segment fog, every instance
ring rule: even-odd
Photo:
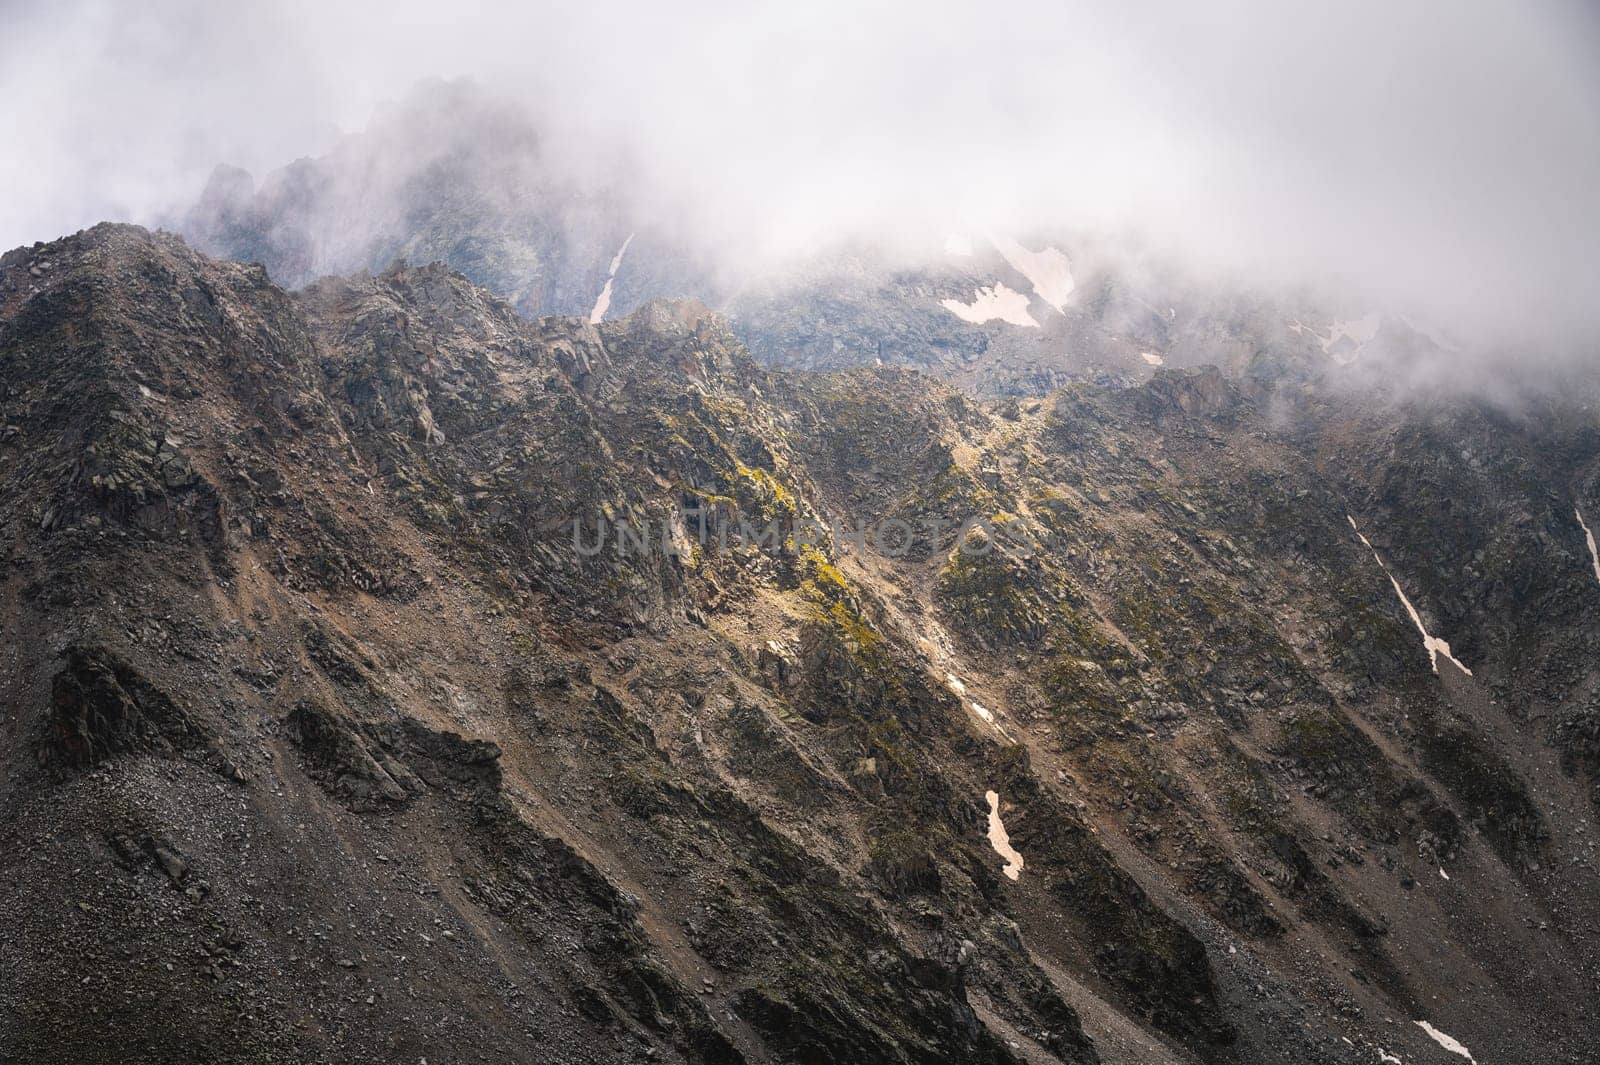
[[[251,4],[0,1],[0,247],[53,238],[102,219],[161,220],[192,202],[219,161],[263,174],[297,157],[322,153],[423,77],[469,77],[537,114],[549,154],[574,174],[626,172],[633,197],[693,240],[756,272],[838,240],[913,248],[953,233],[1087,232],[1185,265],[1263,283],[1337,285],[1515,349],[1518,358],[1590,356],[1600,329],[1600,17],[1581,2],[1272,4],[878,3],[613,3],[609,5],[268,1]]]

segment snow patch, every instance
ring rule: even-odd
[[[1448,1035],[1435,1028],[1426,1021],[1419,1020],[1414,1023],[1420,1027],[1440,1046],[1445,1050],[1463,1057],[1475,1064],[1475,1060],[1465,1045]],[[991,815],[991,824],[993,824],[993,815]]]
[[[1600,552],[1597,552],[1596,541],[1594,534],[1585,522],[1580,510],[1575,508],[1575,516],[1585,535],[1588,549],[1591,557],[1597,582],[1600,582]]]
[[[1347,514],[1347,520],[1361,541],[1372,553],[1375,560],[1389,579],[1402,605],[1413,623],[1421,634],[1434,672],[1438,673],[1438,659],[1441,654],[1470,677],[1473,672],[1452,655],[1449,643],[1441,638],[1429,634],[1419,614],[1377,552],[1358,528],[1353,518]]]
[[[1359,357],[1363,348],[1375,338],[1381,326],[1381,317],[1375,312],[1359,319],[1335,321],[1331,324],[1329,336],[1325,339],[1318,336],[1323,351],[1341,365],[1349,364]]]
[[[1164,357],[1158,354],[1150,352],[1139,352],[1140,356],[1148,365],[1160,367],[1164,364]]]
[[[958,697],[973,714],[1008,742],[1011,738],[992,711],[975,700],[968,698],[968,689],[964,682],[953,672],[945,672],[945,684],[948,690]]]
[[[1030,251],[1015,241],[1007,238],[990,238],[1010,266],[1027,279],[1038,297],[1058,311],[1062,311],[1075,286],[1067,256],[1056,248],[1048,246],[1037,252]]]
[[[1027,296],[1011,289],[1002,283],[997,283],[991,287],[977,289],[972,303],[964,303],[954,299],[941,299],[941,305],[962,320],[975,324],[982,324],[992,320],[1000,320],[1017,326],[1038,328],[1038,324],[1029,313],[1029,300]]]
[[[1011,845],[1009,836],[1000,817],[998,793],[990,789],[985,796],[989,808],[987,837],[993,848],[1007,863],[1003,870],[1004,874],[1013,881],[1017,880],[1024,865],[1024,858]]]
[[[589,320],[591,324],[597,324],[601,322],[611,303],[614,280],[634,235],[630,233],[610,262],[607,279],[590,313]]]
[[[980,720],[991,728],[1002,739],[1009,743],[1014,742],[1012,737],[993,712],[981,704],[973,700],[967,700],[966,704],[969,708]]]
[[[1398,1057],[1389,1053],[1381,1048],[1379,1048],[1379,1065],[1404,1065],[1403,1061]]]

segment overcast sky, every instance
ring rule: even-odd
[[[960,228],[1018,230],[1056,224],[1133,234],[1198,266],[1248,270],[1265,279],[1341,279],[1470,325],[1559,344],[1600,330],[1600,16],[1579,0],[1283,3],[862,2],[710,3],[374,3],[0,0],[0,247],[53,238],[103,218],[145,220],[194,198],[215,162],[230,161],[259,175],[298,156],[319,152],[424,76],[467,76],[528,101],[559,123],[555,141],[574,158],[623,149],[638,161],[640,183],[714,240],[732,235],[780,251],[839,236],[903,238]]]

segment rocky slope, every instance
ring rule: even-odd
[[[693,302],[651,302],[618,320],[530,319],[441,265],[321,281],[290,295],[258,268],[206,259],[170,236],[104,226],[0,258],[0,652],[2,656],[0,1058],[31,1061],[1352,1062],[1461,1061],[1430,1030],[1486,1063],[1596,1061],[1596,633],[1600,580],[1578,516],[1600,516],[1600,426],[1576,404],[1509,415],[1473,405],[1381,406],[1320,384],[1164,370],[1131,389],[1079,383],[1043,398],[983,402],[901,367],[795,375],[759,365],[720,316]]]

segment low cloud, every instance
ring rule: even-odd
[[[320,3],[272,0],[241,7],[172,0],[136,5],[90,0],[47,5],[0,1],[0,189],[0,246],[51,238],[104,218],[159,219],[191,202],[218,161],[263,173],[302,155],[321,153],[423,77],[468,77],[527,106],[546,132],[545,154],[575,175],[627,172],[634,200],[705,247],[756,270],[839,240],[905,248],[942,244],[945,234],[1072,232],[1245,281],[1332,286],[1354,298],[1404,307],[1522,358],[1589,358],[1600,330],[1600,19],[1580,2],[1287,5],[1267,3],[1094,5],[1026,0],[1006,5],[940,3],[662,4]]]

